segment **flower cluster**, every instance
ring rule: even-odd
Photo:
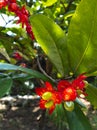
[[[22,23],[22,27],[26,26],[26,30],[27,32],[30,36],[32,40],[34,40],[34,36],[32,30],[32,28],[29,22],[29,14],[25,7],[26,6],[21,7],[20,8],[16,2],[16,0],[0,0],[0,9],[1,9],[6,6],[8,6],[8,10],[11,12],[14,12],[15,14],[19,19],[17,22],[18,23]]]
[[[37,95],[39,95],[41,97],[40,102],[40,108],[45,109],[49,109],[49,112],[50,114],[54,111],[56,104],[59,104],[63,102],[68,102],[75,101],[78,96],[79,98],[81,94],[85,94],[85,90],[86,82],[85,83],[86,76],[82,75],[79,75],[78,77],[71,82],[66,80],[60,80],[57,85],[57,88],[52,87],[52,85],[48,82],[45,83],[45,87],[39,87],[35,89],[37,90],[35,90]]]

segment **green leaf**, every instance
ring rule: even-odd
[[[47,7],[47,6],[51,6],[58,1],[56,0],[42,0],[43,5]]]
[[[0,63],[0,70],[9,70],[18,71],[18,70],[26,73],[30,75],[35,78],[39,78],[45,81],[50,80],[50,79],[46,77],[46,76],[42,74],[37,71],[31,69],[25,68],[18,66],[10,64],[4,63]]]
[[[75,13],[72,18],[69,30],[68,38],[68,42],[69,58],[70,66],[71,64],[71,69],[73,72],[78,74],[90,71],[91,70],[95,71],[96,70],[97,70],[97,36],[97,4],[97,0],[82,0],[78,6]]]
[[[80,108],[77,104],[75,104],[75,108],[74,111],[71,112],[67,111],[66,112],[67,119],[69,126],[70,130],[92,130],[91,126],[87,118],[83,113]]]
[[[66,114],[62,105],[63,104],[58,105],[60,104],[56,105],[56,107],[54,111],[50,116],[49,114],[50,120],[52,120],[57,127],[58,129],[56,130],[65,130],[66,129],[67,130],[66,126],[67,128],[67,125]]]
[[[91,84],[89,84],[86,89],[86,94],[87,92],[88,96],[86,96],[87,100],[91,102],[92,105],[96,108],[97,108],[97,87],[96,87]]]
[[[0,44],[0,52],[9,62],[10,60],[10,58],[6,50],[3,45]]]
[[[37,41],[40,45],[49,58],[56,68],[61,75],[64,76],[64,74],[68,73],[68,68],[69,68],[67,60],[67,54],[66,37],[64,33],[60,27],[56,24],[52,20],[45,16],[40,14],[32,16],[31,16],[30,20],[31,22],[34,34]]]
[[[2,43],[2,45],[6,50],[8,54],[12,52],[13,50],[11,48],[12,44],[14,40],[14,37],[13,36],[9,36],[2,32],[0,32],[0,46]],[[0,29],[2,30],[1,27]],[[5,32],[5,27],[4,30]],[[8,31],[6,33],[9,31],[6,29]]]
[[[10,77],[12,77],[12,79],[23,80],[27,80],[33,78],[34,78],[34,76],[27,74],[23,73],[19,74],[16,74],[16,73]]]
[[[5,78],[0,79],[0,98],[6,94],[10,89],[12,85],[12,79],[9,77]]]

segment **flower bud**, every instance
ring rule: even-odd
[[[85,80],[84,79],[85,87],[86,89],[88,85],[88,82]]]
[[[64,108],[68,111],[73,111],[74,109],[74,102],[70,101],[71,102],[64,102]]]

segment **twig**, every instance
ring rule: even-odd
[[[66,12],[68,12],[72,3],[74,0],[70,0],[70,1],[67,7],[66,8]]]
[[[60,0],[60,2],[62,5],[66,13],[66,8],[63,1]]]
[[[55,79],[54,79],[45,72],[42,67],[39,60],[39,57],[37,57],[37,63],[40,70],[44,75],[54,82],[56,82]]]

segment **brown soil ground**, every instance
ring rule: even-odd
[[[29,95],[27,98],[27,96],[25,97],[13,97],[15,98],[10,97],[6,97],[1,99],[0,102],[0,130],[58,130],[57,126],[55,126],[54,122],[51,121],[47,116],[43,116],[43,119],[42,117],[45,113],[45,111],[40,110],[40,109],[38,104],[39,100],[37,97],[33,96],[29,98]],[[90,120],[93,127],[93,130],[97,130],[97,111],[94,110],[90,107],[88,110],[87,114]],[[88,105],[89,108],[89,104],[85,104]],[[65,128],[64,130],[66,130]]]
[[[57,128],[53,122],[52,122],[47,118],[49,117],[42,118],[43,112],[45,111],[40,110],[38,103],[38,99],[32,97],[32,99],[16,98],[11,99],[5,98],[0,100],[0,130],[57,130]]]

